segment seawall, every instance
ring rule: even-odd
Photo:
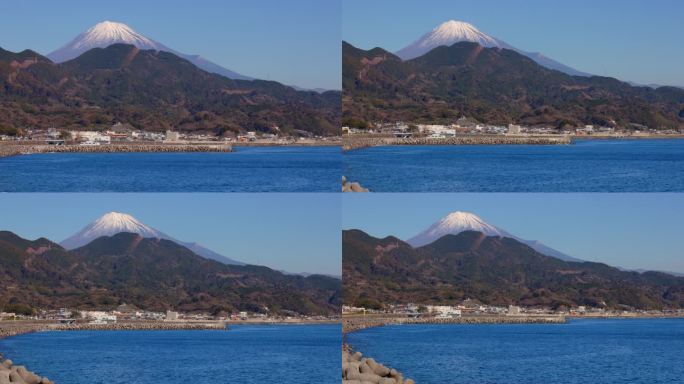
[[[390,325],[421,324],[559,324],[566,323],[566,319],[564,315],[516,316],[505,316],[469,316],[453,318],[440,318],[430,317],[420,318],[398,317],[378,317],[372,316],[364,317],[360,316],[348,317],[343,319],[343,333],[348,333],[368,328]]]
[[[193,144],[149,143],[132,143],[120,144],[94,145],[92,146],[75,144],[57,145],[35,144],[10,144],[2,143],[0,146],[0,157],[44,153],[118,153],[141,152],[159,152],[164,153],[187,152],[232,152],[232,146],[228,144]]]
[[[388,136],[365,136],[347,136],[343,138],[343,150],[350,150],[378,146],[407,145],[567,145],[572,143],[572,139],[568,136],[560,135],[511,136],[503,135],[464,135],[442,138],[417,137],[415,138],[399,138]]]

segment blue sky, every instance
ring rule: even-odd
[[[645,84],[653,83],[684,86],[684,50],[681,45],[684,34],[684,0],[607,0],[603,1],[589,0],[559,1],[537,0],[428,0],[424,1],[402,0],[343,0],[343,39],[361,48],[366,49],[379,46],[391,51],[399,50],[445,21],[452,19],[470,22],[483,32],[498,38],[521,50],[538,52],[576,69],[598,75],[605,75]]]
[[[197,242],[230,258],[253,264],[265,265],[277,270],[341,275],[340,194],[254,194],[205,194],[201,193],[185,194],[84,194],[58,193],[54,194],[0,194],[0,230],[9,230],[29,240],[44,236],[59,243],[105,213],[112,211],[129,213],[144,223],[182,241]]]
[[[130,0],[102,1],[71,0],[66,1],[38,0],[0,1],[0,47],[16,52],[28,48],[46,54],[62,46],[93,25],[104,20],[123,22],[142,34],[180,52],[200,55],[225,67],[248,76],[279,81],[283,83],[312,88],[341,89],[341,53],[340,49],[341,29],[341,3],[337,1],[299,0],[294,1],[262,0],[240,1],[235,0],[151,1]]]
[[[344,229],[361,229],[376,237],[394,235],[405,240],[425,229],[449,213],[457,210],[475,213],[487,222],[521,238],[539,241],[569,255],[589,261],[597,261],[626,268],[660,270],[684,273],[684,238],[682,234],[682,213],[684,209],[684,194],[450,194],[374,194],[347,194],[343,196],[343,207],[342,225]]]

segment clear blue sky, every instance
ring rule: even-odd
[[[684,194],[459,194],[374,194],[365,195],[345,194],[343,198],[343,207],[342,225],[344,229],[361,229],[376,237],[394,235],[405,240],[420,232],[449,213],[457,210],[475,213],[487,222],[524,239],[537,240],[562,252],[581,259],[601,262],[626,268],[660,270],[684,273],[684,238],[682,234],[682,214],[684,210]]]
[[[277,270],[341,275],[340,194],[255,194],[205,194],[201,193],[183,194],[74,194],[70,193],[30,194],[0,194],[0,230],[8,230],[28,239],[43,237],[60,242],[103,214],[112,211],[129,213],[144,223],[182,241],[197,242],[230,258],[253,264],[265,265]]]
[[[46,54],[62,46],[93,25],[104,20],[123,22],[142,34],[182,53],[198,54],[220,65],[245,75],[311,88],[341,89],[341,53],[340,49],[341,29],[341,3],[337,1],[299,0],[286,1],[274,0],[196,0],[190,1],[170,0],[158,1],[124,0],[110,1],[74,0],[64,1],[42,0],[0,1],[0,47],[16,52],[28,48]]]
[[[343,0],[343,39],[363,49],[379,46],[391,51],[399,50],[443,22],[452,19],[470,22],[483,32],[498,38],[521,50],[538,52],[576,69],[598,75],[605,75],[645,84],[653,83],[684,86],[684,51],[682,47],[684,35],[684,0],[585,0],[563,1],[533,0],[427,0],[423,1],[403,0]]]

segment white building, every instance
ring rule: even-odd
[[[511,315],[517,315],[521,314],[521,309],[519,306],[509,305],[508,310],[508,314]]]
[[[180,133],[176,131],[168,130],[167,129],[166,134],[165,141],[180,141]]]
[[[435,314],[439,318],[449,318],[460,317],[462,313],[461,310],[451,306],[427,306],[428,312]]]
[[[84,311],[80,313],[83,318],[90,319],[92,324],[109,324],[117,322],[117,316],[108,313],[103,311]]]
[[[175,321],[179,319],[179,313],[174,311],[168,310],[167,309],[165,320],[168,321]]]
[[[510,134],[520,134],[521,132],[521,125],[509,124],[507,133]]]
[[[95,131],[70,131],[71,140],[80,141],[98,143],[103,143],[107,144],[111,142],[111,137],[108,135],[101,132]]]

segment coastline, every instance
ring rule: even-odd
[[[345,334],[369,328],[391,325],[432,324],[563,324],[567,322],[566,316],[562,315],[535,315],[533,316],[522,315],[518,316],[471,316],[452,318],[436,318],[432,317],[418,318],[403,317],[375,316],[348,316],[345,320],[343,317],[343,334]]]
[[[377,136],[363,135],[356,136],[347,136],[343,138],[343,150],[347,151],[357,149],[380,146],[401,146],[424,145],[567,145],[572,144],[572,139],[568,136],[555,135],[523,136],[491,135],[464,135],[442,138],[419,137],[417,138],[399,138],[392,136],[381,135]]]
[[[384,135],[353,135],[343,137],[343,147],[344,151],[380,146],[388,146],[413,145],[417,146],[458,145],[571,145],[578,141],[611,140],[652,140],[675,139],[684,139],[684,135],[642,135],[620,136],[592,135],[581,136],[567,135],[465,135],[443,138],[431,138],[427,137],[411,138],[400,138]]]
[[[86,146],[78,144],[52,145],[42,144],[6,144],[0,143],[0,157],[5,157],[45,153],[118,153],[141,152],[162,152],[166,153],[189,152],[232,152],[232,146],[227,144],[195,144],[191,143],[187,144],[171,143],[137,143],[115,144]]]
[[[197,152],[221,152],[225,153],[234,152],[234,148],[247,147],[328,147],[341,146],[342,142],[338,140],[302,140],[295,142],[257,142],[235,143],[177,142],[157,143],[143,142],[121,143],[87,146],[78,144],[52,145],[37,143],[0,142],[0,158],[13,156],[46,153],[168,153]]]

